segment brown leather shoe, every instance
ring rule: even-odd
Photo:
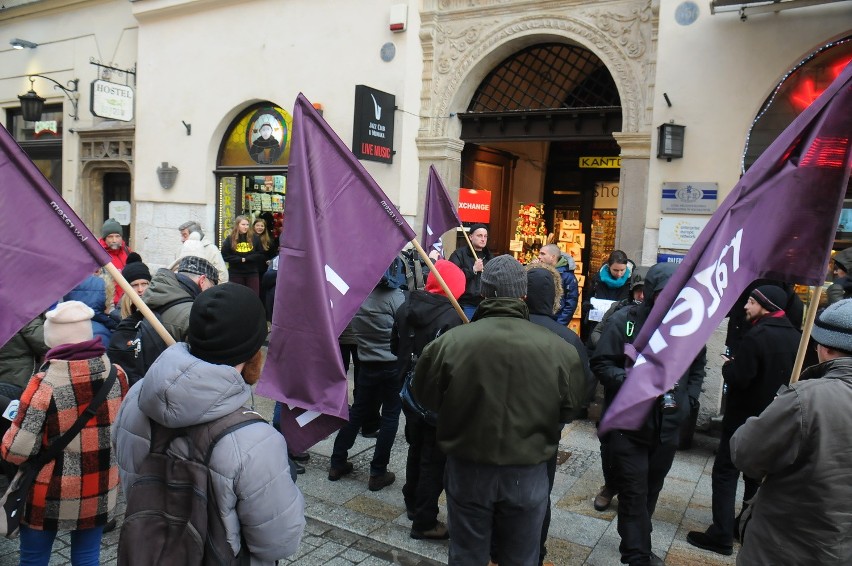
[[[604,485],[595,497],[593,501],[594,509],[598,511],[604,511],[609,508],[611,501],[617,494],[617,490]]]
[[[337,481],[342,477],[353,472],[354,466],[351,462],[346,462],[344,466],[340,468],[334,468],[330,467],[328,470],[328,481]]]
[[[422,531],[418,531],[412,528],[410,532],[410,538],[415,539],[444,540],[449,539],[449,533],[446,525],[439,521],[432,529]]]
[[[394,483],[395,479],[395,474],[387,471],[383,474],[375,476],[371,476],[368,483],[368,487],[370,491],[378,491]]]

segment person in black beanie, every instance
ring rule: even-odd
[[[736,493],[740,472],[731,461],[730,439],[749,417],[757,416],[771,403],[780,387],[790,381],[801,335],[786,317],[783,307],[787,300],[787,293],[778,286],[767,283],[752,290],[744,308],[748,328],[734,357],[726,357],[721,371],[727,387],[727,401],[722,423],[722,434],[712,470],[712,500],[713,522],[705,531],[690,531],[685,539],[694,546],[724,555],[732,555],[733,542],[737,535],[740,518],[757,491],[761,478],[744,475],[745,488],[740,516],[735,517]]]
[[[151,422],[173,429],[209,423],[238,411],[250,412],[251,386],[258,380],[263,363],[262,347],[267,335],[264,308],[258,296],[246,287],[232,283],[224,283],[201,292],[192,305],[187,341],[173,345],[163,352],[141,380],[132,387],[120,409],[113,433],[113,442],[116,447],[122,488],[126,491],[139,477],[140,467],[150,449]],[[303,496],[296,486],[288,464],[286,442],[283,436],[266,422],[257,421],[235,429],[214,445],[208,464],[213,497],[224,522],[227,537],[235,556],[246,546],[252,564],[270,564],[296,553],[305,525]],[[182,458],[187,455],[186,443],[177,438],[170,445],[167,450]]]
[[[476,253],[475,257],[470,247],[467,245],[457,248],[448,259],[462,269],[466,278],[466,290],[458,300],[468,319],[472,319],[474,312],[483,298],[480,289],[481,275],[485,266],[491,259],[493,255],[487,247],[488,229],[485,224],[477,223],[469,226],[469,239]]]
[[[140,255],[135,252],[131,252],[127,258],[127,263],[125,267],[122,271],[122,275],[139,295],[142,296],[147,289],[152,279],[151,273],[147,265],[143,263]]]

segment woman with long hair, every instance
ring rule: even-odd
[[[278,244],[275,238],[269,230],[265,219],[261,217],[257,217],[252,224],[252,231],[260,237],[261,246],[266,257],[266,262],[259,268],[259,276],[262,280],[263,276],[267,270],[270,262],[278,254]]]
[[[222,246],[222,256],[228,264],[228,275],[231,282],[247,286],[259,295],[260,285],[260,267],[266,265],[267,258],[261,242],[260,236],[252,230],[247,216],[241,215],[236,217],[234,225],[229,236],[224,239]]]

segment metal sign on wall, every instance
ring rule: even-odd
[[[393,140],[395,109],[395,96],[363,85],[356,85],[352,151],[359,159],[376,161],[386,163],[392,163],[393,157]]]
[[[96,80],[91,83],[90,111],[93,115],[101,117],[125,122],[133,120],[134,114],[134,92],[131,87],[102,80]]]
[[[679,218],[661,218],[659,230],[659,247],[665,249],[686,250],[690,249],[692,245],[709,221],[709,218],[693,217],[681,217]]]
[[[704,182],[684,183],[670,182],[663,183],[662,190],[661,212],[679,214],[706,214],[711,215],[718,207],[718,183]]]

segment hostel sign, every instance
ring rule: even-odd
[[[134,112],[134,92],[131,87],[102,80],[96,80],[91,83],[91,103],[90,110],[93,115],[110,119],[127,122],[133,120]]]
[[[579,157],[579,168],[599,168],[616,169],[621,167],[621,158],[618,156],[611,157],[599,156],[593,156],[589,157]]]

